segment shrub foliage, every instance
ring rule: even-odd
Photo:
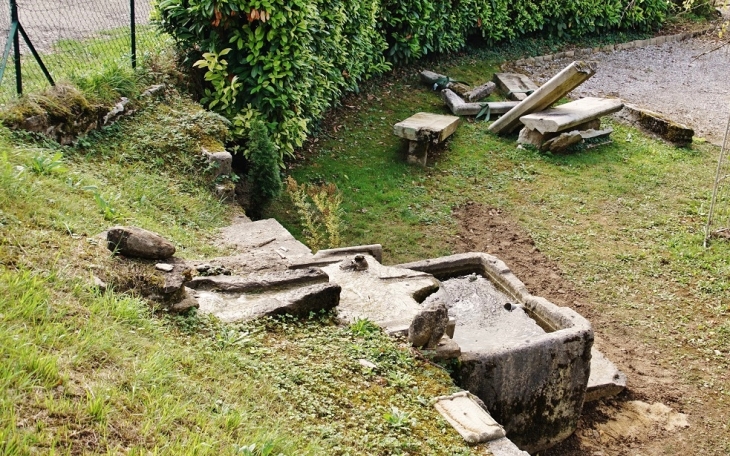
[[[479,37],[488,42],[513,39],[525,34],[580,35],[618,28],[648,29],[660,24],[669,8],[666,0],[159,0],[158,19],[161,26],[175,38],[181,48],[190,51],[196,66],[203,69],[208,86],[203,102],[231,120],[235,137],[244,138],[257,119],[265,121],[282,158],[304,142],[311,126],[344,91],[357,91],[359,81],[388,70],[391,64],[411,61],[427,54],[454,51],[465,47],[468,38]]]

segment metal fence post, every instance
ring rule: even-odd
[[[21,61],[19,43],[20,45],[20,37],[16,30],[13,37],[14,58],[16,81],[16,89],[18,95],[22,94],[22,82]],[[11,23],[19,26],[19,20],[17,4],[16,0],[10,0],[11,19]]]
[[[130,18],[131,40],[131,58],[132,68],[136,69],[137,62],[136,45],[136,34],[135,11],[135,0],[130,0]]]

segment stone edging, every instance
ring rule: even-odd
[[[563,58],[581,57],[600,52],[610,52],[644,47],[662,44],[668,42],[678,42],[697,37],[706,33],[711,30],[715,29],[715,26],[710,26],[694,32],[686,32],[678,34],[662,36],[644,40],[636,40],[625,43],[613,44],[591,48],[578,49],[540,56],[517,60],[510,63],[517,65],[527,65],[547,61],[557,60]]]

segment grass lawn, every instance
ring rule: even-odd
[[[703,248],[704,230],[719,149],[700,141],[687,148],[678,148],[650,138],[633,128],[608,119],[603,123],[614,128],[612,144],[556,156],[516,147],[515,136],[501,138],[488,133],[488,123],[465,120],[443,149],[430,154],[428,167],[407,166],[404,159],[405,144],[392,134],[392,125],[418,111],[448,113],[437,94],[419,84],[414,68],[411,73],[379,81],[361,95],[348,98],[326,122],[321,134],[311,146],[307,164],[293,167],[292,174],[299,182],[336,183],[343,196],[343,245],[382,243],[385,263],[393,264],[455,253],[463,221],[454,217],[453,210],[470,202],[500,209],[532,237],[538,250],[558,265],[564,277],[588,297],[589,305],[577,311],[591,316],[598,338],[624,352],[633,346],[649,349],[656,365],[669,371],[683,390],[676,404],[706,426],[709,442],[694,444],[718,455],[730,451],[728,425],[730,330],[730,243],[718,240]],[[496,60],[468,54],[441,65],[437,62],[423,66],[475,84],[488,80],[497,69]],[[285,197],[269,211],[300,236],[302,231]],[[636,385],[642,381],[641,375],[632,376],[629,357],[618,362]],[[702,413],[707,406],[717,408],[718,413]],[[661,401],[661,387],[651,392]]]

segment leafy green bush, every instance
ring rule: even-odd
[[[181,48],[199,51],[196,66],[205,69],[209,86],[203,102],[232,120],[234,135],[243,139],[257,119],[264,120],[281,155],[292,155],[295,148],[301,146],[308,133],[311,122],[322,117],[326,109],[346,91],[357,90],[359,81],[390,69],[383,55],[387,45],[379,30],[379,2],[371,0],[350,1],[346,0],[161,0],[158,5],[161,26],[176,39]]]
[[[159,0],[157,17],[160,25],[176,39],[181,49],[187,50],[195,66],[204,70],[207,83],[203,103],[232,120],[234,138],[245,138],[256,119],[264,120],[282,159],[301,146],[314,122],[346,91],[356,91],[361,80],[388,70],[391,64],[412,61],[428,54],[454,51],[464,48],[469,37],[479,37],[488,42],[513,39],[522,35],[538,33],[577,36],[617,28],[648,29],[662,22],[669,7],[667,0],[293,0]]]
[[[249,177],[253,190],[251,199],[254,206],[254,211],[257,212],[274,197],[278,196],[282,189],[282,184],[279,167],[278,156],[273,143],[269,137],[269,133],[263,121],[259,120],[254,122],[249,135],[249,151],[248,155],[250,164]]]

